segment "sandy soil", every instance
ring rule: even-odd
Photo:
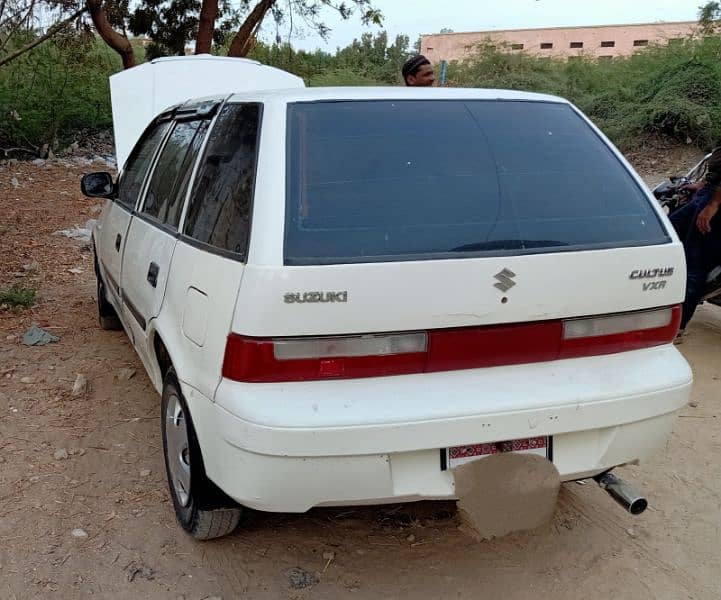
[[[721,462],[716,457],[719,450],[721,308],[702,307],[681,349],[695,368],[694,406],[686,408],[665,448],[645,465],[623,469],[623,475],[647,492],[652,506],[640,519],[624,513],[596,485],[563,485],[553,520],[537,530],[479,543],[460,531],[454,503],[422,503],[358,509],[322,509],[302,515],[251,515],[236,534],[211,543],[195,543],[176,526],[166,487],[159,426],[159,401],[124,334],[97,328],[91,253],[80,243],[51,233],[92,219],[95,205],[77,192],[81,168],[6,163],[0,166],[0,288],[16,282],[39,287],[39,300],[31,310],[0,310],[0,600],[29,598],[198,599],[476,598],[483,597],[576,599],[580,598],[701,599],[721,598]],[[28,348],[19,340],[32,321],[61,337],[57,344]],[[90,381],[86,392],[75,398],[70,392],[79,372]],[[649,176],[649,182],[673,170],[664,163]]]

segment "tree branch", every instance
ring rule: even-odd
[[[228,56],[235,57],[241,57],[246,56],[251,46],[250,40],[253,34],[259,27],[270,8],[275,4],[276,0],[261,0],[247,17],[234,37],[228,52]]]
[[[23,47],[8,55],[0,59],[0,67],[8,63],[31,50],[56,34],[66,26],[85,12],[86,8],[82,8],[75,12],[74,14],[62,21],[57,23],[48,29],[46,33]]]
[[[4,50],[7,45],[12,39],[15,34],[19,31],[25,21],[29,19],[35,5],[35,0],[32,0],[29,7],[27,9],[26,15],[22,17],[15,23],[7,34],[4,41],[0,45],[0,51]],[[0,29],[4,29],[9,20],[0,27]],[[15,16],[23,12],[24,8],[15,15]]]
[[[101,0],[86,0],[86,4],[97,32],[106,43],[121,56],[124,69],[133,67],[136,63],[133,49],[127,37],[119,33],[114,29],[109,21]]]

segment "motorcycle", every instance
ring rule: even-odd
[[[667,214],[670,214],[688,202],[693,198],[694,192],[688,189],[689,185],[701,181],[705,176],[711,154],[707,154],[703,159],[684,175],[670,177],[667,181],[662,182],[655,187],[652,192]],[[706,301],[721,307],[721,265],[717,265],[708,274],[702,302]]]

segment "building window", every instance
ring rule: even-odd
[[[641,47],[648,46],[649,42],[648,40],[634,40],[633,45],[635,47]]]
[[[433,51],[433,47],[428,47],[427,46],[426,51]]]
[[[582,42],[571,42],[570,44],[570,48],[575,49],[579,49],[584,47],[584,43]]]
[[[570,61],[581,61],[582,57],[580,56],[569,56],[568,59]]]
[[[553,49],[553,43],[541,43],[540,48],[545,50],[549,49]]]
[[[611,48],[615,47],[615,41],[602,41],[601,43],[601,47],[604,48]]]
[[[523,50],[524,48],[524,44],[520,43],[513,43],[515,44],[511,44],[511,49],[514,50]]]
[[[614,56],[606,55],[602,55],[598,57],[600,61],[610,61],[613,57]]]

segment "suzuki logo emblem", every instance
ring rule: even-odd
[[[494,284],[494,287],[505,293],[517,284],[511,279],[517,275],[505,267],[503,270],[493,277],[499,282]]]

